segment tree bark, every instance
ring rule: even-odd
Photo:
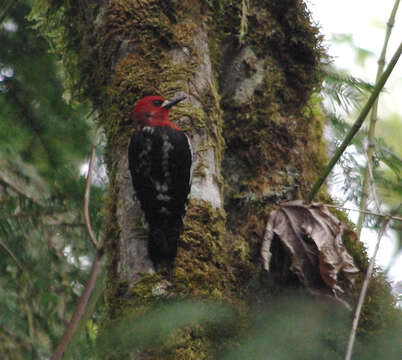
[[[161,295],[154,291],[162,280],[161,274],[155,274],[146,249],[146,231],[141,220],[142,214],[131,184],[127,161],[127,146],[134,129],[127,121],[132,107],[137,100],[145,95],[159,94],[167,98],[185,94],[188,99],[171,112],[173,119],[190,137],[195,155],[194,175],[189,204],[184,221],[184,229],[174,267],[173,283],[163,294],[169,298],[195,297],[221,300],[244,306],[250,301],[260,301],[267,293],[259,252],[268,216],[279,201],[303,198],[324,162],[326,152],[322,137],[322,120],[317,99],[311,94],[320,84],[319,64],[323,55],[317,28],[313,26],[304,2],[300,0],[220,0],[200,1],[194,0],[82,1],[70,0],[61,5],[51,5],[48,11],[63,18],[59,44],[72,88],[81,90],[81,96],[91,99],[107,138],[106,160],[109,179],[105,249],[108,259],[108,274],[106,296],[108,321],[128,311],[134,312],[161,301]],[[180,349],[167,350],[163,358],[211,358],[213,340],[208,333],[203,333],[200,339],[189,331],[183,337]],[[148,355],[136,353],[131,358],[153,358],[152,350]]]

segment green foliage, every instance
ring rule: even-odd
[[[51,354],[64,330],[66,322],[70,319],[80,293],[86,281],[93,250],[89,242],[81,214],[85,184],[85,179],[79,174],[79,168],[87,159],[90,147],[89,131],[92,125],[88,118],[88,105],[69,106],[62,100],[63,88],[60,67],[44,39],[40,38],[26,18],[30,10],[31,2],[20,0],[7,10],[0,26],[0,129],[0,243],[0,341],[0,359],[39,359],[47,357]],[[96,186],[92,192],[91,214],[94,228],[98,233],[102,222],[101,208],[104,189]],[[96,326],[99,307],[96,307],[89,321]],[[78,337],[77,344],[84,337],[87,348],[91,342],[86,339],[84,330]]]
[[[354,114],[373,87],[369,84],[359,79],[353,77],[332,67],[324,67],[324,84],[322,92],[325,99],[329,101],[329,106],[326,107],[326,115],[330,122],[333,138],[331,139],[330,150],[334,151],[345,137],[351,126],[349,122],[345,119],[346,115]],[[373,158],[373,163],[375,179],[376,183],[380,188],[384,197],[389,199],[396,206],[399,202],[397,199],[402,199],[401,176],[402,168],[402,159],[398,152],[398,150],[382,137],[375,138],[375,146]],[[361,181],[364,173],[366,160],[367,136],[367,131],[363,128],[353,139],[351,145],[354,145],[350,151],[346,152],[340,160],[339,163],[344,175],[344,180],[345,198],[358,203],[361,196]]]
[[[56,57],[56,54],[63,54],[62,60],[63,64],[63,72],[61,72],[63,77],[64,89],[63,98],[69,102],[73,99],[72,93],[76,94],[77,88],[77,84],[79,81],[79,68],[77,65],[79,61],[78,54],[67,51],[68,47],[67,34],[66,28],[63,26],[63,22],[65,11],[65,7],[59,2],[53,2],[46,0],[37,0],[32,2],[32,6],[27,17],[28,20],[32,21],[31,26],[38,31],[40,31],[43,36],[48,39],[51,44],[51,51]],[[57,16],[49,16],[50,12],[55,12]]]
[[[373,89],[374,86],[360,79],[350,76],[345,72],[337,69],[331,65],[325,65],[323,69],[324,80],[322,90],[323,94],[330,99],[332,108],[334,111],[335,105],[341,107],[344,111],[348,113],[352,110],[356,109],[364,98],[365,94]]]
[[[48,46],[44,39],[39,38],[25,18],[30,8],[22,1],[10,14],[6,21],[17,26],[16,31],[4,31],[0,33],[2,48],[0,55],[0,61],[2,70],[10,69],[12,76],[5,76],[0,84],[0,116],[2,120],[0,124],[0,142],[5,146],[13,149],[20,154],[23,160],[28,162],[36,167],[40,173],[50,179],[54,179],[54,171],[63,172],[61,179],[70,172],[72,166],[76,167],[79,161],[82,161],[82,155],[89,152],[89,145],[88,132],[90,128],[90,124],[86,117],[87,107],[80,105],[74,108],[66,104],[61,97],[63,90],[59,68],[54,55],[49,54]]]

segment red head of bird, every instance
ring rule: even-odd
[[[150,127],[159,126],[169,126],[176,130],[180,130],[176,125],[170,122],[169,117],[169,112],[171,107],[175,105],[179,102],[186,98],[182,96],[175,99],[169,101],[160,96],[155,95],[153,96],[148,96],[138,100],[133,109],[131,115],[131,119],[134,123],[137,130],[138,130],[146,126],[152,126]]]

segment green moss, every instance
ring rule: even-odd
[[[187,105],[183,105],[185,106],[178,107],[175,112],[176,116],[175,117],[180,119],[184,118],[185,123],[184,126],[180,124],[182,129],[185,131],[207,129],[209,124],[209,120],[207,117],[205,112],[201,109],[194,108],[193,106]]]
[[[254,31],[245,33],[243,41],[256,57],[255,63],[263,59],[266,70],[262,81],[254,90],[254,96],[248,101],[238,105],[228,93],[221,103],[224,115],[224,136],[227,148],[226,155],[230,161],[224,161],[223,177],[230,180],[225,192],[225,205],[232,231],[248,240],[252,256],[259,257],[259,239],[263,236],[265,224],[274,201],[301,198],[308,190],[319,169],[326,161],[326,147],[322,140],[323,117],[319,109],[320,105],[315,96],[310,97],[320,80],[318,66],[323,53],[317,29],[312,26],[307,11],[301,1],[269,1],[256,3],[250,2],[248,25]],[[225,43],[229,58],[239,53],[237,34],[233,25],[239,21],[241,13],[240,2],[232,2],[232,6],[227,7],[214,22],[221,32],[210,39],[215,66],[223,77],[230,68],[219,52],[219,46]],[[238,66],[243,66],[253,77],[253,61],[246,59]]]
[[[143,305],[150,304],[154,301],[156,297],[153,293],[154,287],[164,278],[159,274],[144,274],[138,282],[134,286],[131,290],[131,294],[134,298],[136,303],[139,305]],[[132,302],[130,305],[133,306]]]
[[[358,330],[362,340],[368,341],[373,340],[392,327],[398,320],[402,319],[402,313],[400,309],[396,308],[396,300],[391,291],[391,287],[386,279],[385,274],[377,271],[374,275],[369,284],[367,291],[366,299],[361,313],[360,326]],[[364,279],[363,273],[355,288],[355,293],[356,299],[361,288],[362,282]]]
[[[184,233],[181,239],[182,245],[176,258],[174,274],[176,290],[181,294],[193,295],[207,298],[211,297],[221,299],[230,295],[230,284],[234,281],[227,268],[227,257],[225,247],[225,216],[222,210],[213,209],[209,203],[202,201],[191,200],[190,205],[186,213],[184,224]]]
[[[205,337],[198,336],[194,338],[192,329],[185,329],[180,331],[176,331],[173,335],[170,340],[166,345],[167,349],[168,348],[172,350],[167,352],[166,351],[162,352],[163,357],[157,357],[172,360],[181,359],[179,360],[205,359],[209,357],[209,353],[208,349],[212,346],[207,342]]]

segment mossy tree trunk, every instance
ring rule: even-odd
[[[184,230],[175,263],[173,284],[167,290],[170,296],[210,298],[242,304],[263,292],[261,282],[264,276],[259,255],[259,249],[269,213],[278,201],[304,198],[323,164],[326,152],[322,140],[322,123],[313,94],[320,84],[319,65],[322,54],[317,28],[313,26],[304,2],[300,0],[132,0],[84,1],[68,0],[63,5],[50,3],[44,27],[52,28],[61,19],[59,44],[72,88],[80,90],[83,97],[91,100],[107,139],[106,160],[110,185],[108,200],[105,246],[108,259],[108,275],[106,297],[109,318],[114,318],[124,311],[150,305],[161,298],[151,290],[162,280],[160,274],[154,274],[146,249],[146,233],[142,226],[138,201],[134,198],[127,162],[127,144],[134,129],[127,121],[134,102],[145,95],[160,94],[166,98],[184,94],[188,99],[172,111],[172,117],[190,136],[195,153],[195,169],[190,201],[185,220]],[[187,336],[180,348],[166,354],[164,358],[204,358],[210,356],[208,341]]]

